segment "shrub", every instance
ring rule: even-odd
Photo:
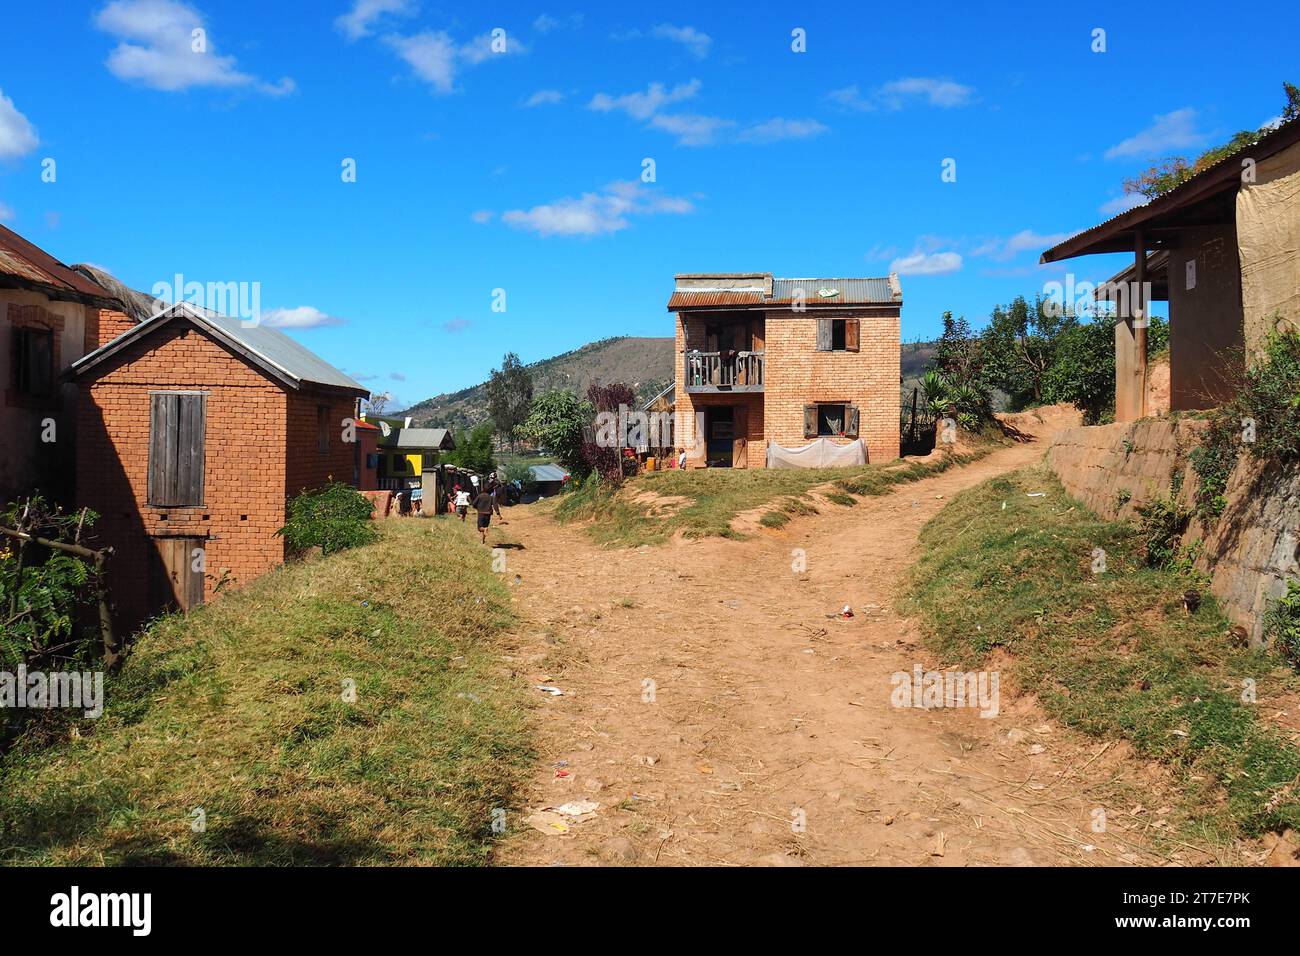
[[[1208,517],[1216,517],[1224,511],[1226,484],[1243,450],[1259,460],[1282,464],[1300,461],[1300,332],[1275,330],[1267,339],[1260,358],[1246,370],[1242,387],[1236,398],[1215,411],[1203,442],[1189,454],[1189,458],[1200,479],[1197,500],[1198,511]]]
[[[293,551],[299,552],[318,546],[324,555],[371,543],[378,539],[378,530],[370,519],[374,507],[369,499],[344,483],[334,482],[314,491],[305,491],[288,502],[288,523],[276,533],[282,536]]]
[[[1144,544],[1145,560],[1149,567],[1167,569],[1174,567],[1179,554],[1181,537],[1187,527],[1191,514],[1178,506],[1176,501],[1161,497],[1136,509],[1140,519],[1140,530]]]
[[[1285,594],[1270,605],[1263,618],[1263,636],[1267,644],[1293,667],[1300,669],[1300,581],[1289,580]]]

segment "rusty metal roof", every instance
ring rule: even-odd
[[[666,307],[671,311],[700,309],[781,307],[792,304],[798,296],[808,308],[827,308],[872,305],[901,305],[902,295],[897,275],[892,274],[886,277],[812,278],[776,278],[766,274],[718,274],[716,285],[711,285],[707,274],[677,275],[678,283]],[[760,283],[743,283],[735,281],[757,275],[766,281]],[[684,288],[683,279],[690,281]]]
[[[673,310],[681,308],[705,308],[761,304],[766,301],[761,292],[732,291],[675,291],[669,300],[668,309]]]
[[[20,287],[33,287],[49,293],[52,297],[97,303],[118,301],[111,292],[61,262],[4,226],[0,226],[0,284],[16,285]]]

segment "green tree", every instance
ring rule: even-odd
[[[501,369],[492,369],[489,381],[485,384],[489,412],[496,427],[496,431],[508,441],[513,452],[516,443],[518,428],[529,417],[533,396],[533,381],[531,373],[521,362],[517,354],[509,352],[504,355]]]
[[[1007,393],[1012,411],[1043,403],[1045,377],[1056,360],[1058,340],[1065,331],[1077,322],[1069,312],[1054,308],[1039,296],[1031,307],[1023,296],[1017,296],[1008,306],[995,306],[989,323],[982,335],[985,374],[990,385]]]
[[[554,390],[543,395],[534,402],[530,416],[520,428],[521,435],[548,451],[578,480],[586,476],[588,469],[581,453],[585,428],[594,425],[595,408],[569,390]]]
[[[452,450],[440,453],[440,461],[481,474],[491,473],[495,468],[492,442],[494,431],[492,423],[484,423],[467,432],[463,429],[458,430],[455,439],[455,446]]]
[[[1056,360],[1044,376],[1044,400],[1050,403],[1067,402],[1075,404],[1083,413],[1086,423],[1094,424],[1104,419],[1114,405],[1115,371],[1115,317],[1103,316],[1086,323],[1077,323],[1064,331],[1058,340]]]

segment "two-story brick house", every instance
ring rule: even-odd
[[[792,450],[822,439],[841,447],[860,443],[865,461],[893,460],[899,456],[900,338],[901,288],[897,277],[777,279],[770,274],[679,274],[667,309],[676,314],[675,443],[688,450],[689,466],[762,467],[769,463],[769,446]]]

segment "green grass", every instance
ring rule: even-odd
[[[932,648],[946,661],[974,667],[985,663],[997,647],[1009,651],[1011,671],[1022,688],[1036,694],[1048,713],[1087,735],[1128,740],[1140,754],[1169,764],[1181,778],[1186,799],[1183,814],[1190,832],[1207,839],[1224,840],[1300,824],[1300,751],[1257,715],[1277,693],[1296,689],[1295,675],[1261,652],[1233,648],[1226,635],[1228,625],[1209,594],[1195,616],[1182,609],[1182,593],[1196,583],[1174,571],[1145,567],[1141,537],[1134,527],[1102,521],[1071,500],[1047,471],[1027,470],[987,482],[956,497],[921,533],[925,554],[913,570],[909,601],[924,623]],[[1242,702],[1243,680],[1256,681],[1258,705]],[[1094,548],[1106,550],[1106,573],[1092,574]]]
[[[617,547],[659,544],[680,533],[688,537],[746,538],[746,534],[731,527],[737,515],[766,507],[781,498],[786,501],[761,517],[758,523],[769,528],[783,527],[794,515],[816,513],[806,501],[804,511],[789,502],[801,500],[817,486],[832,485],[825,497],[838,505],[853,505],[853,496],[866,497],[884,494],[895,486],[937,474],[953,466],[975,460],[997,447],[991,443],[967,454],[938,456],[905,464],[898,462],[843,468],[807,469],[702,469],[648,473],[629,480],[618,490],[591,478],[562,497],[554,513],[559,522],[590,521],[589,534],[601,546]],[[664,499],[686,499],[660,516],[648,514],[649,506],[632,501],[642,492],[652,492]]]
[[[505,584],[489,570],[490,555],[458,521],[385,522],[380,543],[281,569],[187,616],[162,617],[142,636],[122,672],[106,684],[106,711],[99,720],[78,722],[82,735],[58,742],[22,740],[0,766],[0,860],[25,864],[187,864],[192,865],[479,864],[490,857],[493,809],[512,807],[532,756],[522,703],[496,664],[496,647],[511,618]],[[193,832],[193,809],[206,812],[206,832]],[[356,681],[355,704],[343,700],[346,679]]]

